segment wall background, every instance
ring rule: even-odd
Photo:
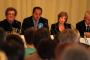
[[[24,18],[25,18],[32,15],[32,11],[33,7],[38,6],[42,7],[43,11],[43,12],[42,16],[48,19],[49,23],[49,26],[51,26],[51,24],[56,22],[57,20],[57,14],[61,11],[66,11],[68,13],[69,17],[68,22],[71,23],[72,27],[76,28],[75,27],[75,24],[79,21],[83,19],[84,14],[86,10],[90,10],[90,0],[0,0],[0,21],[4,19],[5,17],[4,13],[6,8],[9,7],[15,7],[17,9],[18,13],[17,17],[15,18],[22,22]]]

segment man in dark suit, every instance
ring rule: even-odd
[[[90,37],[90,11],[86,11],[84,18],[85,19],[81,21],[76,24],[76,28],[80,33],[81,37],[84,37],[84,35],[88,37]]]
[[[10,7],[8,8],[7,8],[5,13],[6,19],[4,19],[4,20],[0,22],[0,27],[4,29],[6,32],[11,33],[11,32],[20,33],[21,25],[21,23],[15,19],[15,18],[17,14],[17,12],[15,8],[11,7]]]
[[[34,7],[33,11],[33,15],[27,18],[25,18],[22,24],[22,34],[24,34],[25,30],[29,28],[34,27],[35,29],[36,30],[37,30],[44,27],[48,29],[48,20],[42,17],[41,18],[42,12],[42,8],[38,7]]]

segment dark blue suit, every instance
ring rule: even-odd
[[[24,31],[29,28],[34,27],[33,17],[31,16],[32,17],[25,18],[22,24],[22,34],[24,34]],[[49,28],[48,25],[48,20],[42,17],[40,17],[38,24],[41,23],[43,24],[43,27],[48,28]]]
[[[83,37],[84,37],[84,32],[86,32],[85,20],[83,20],[79,22],[76,24],[76,29],[80,32],[80,36]],[[89,30],[89,32],[90,32],[90,31]]]

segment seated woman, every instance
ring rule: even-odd
[[[51,35],[54,35],[58,33],[59,32],[61,32],[66,29],[71,29],[71,25],[67,23],[66,24],[68,17],[67,12],[63,12],[63,11],[59,13],[58,16],[58,22],[54,24],[51,25]]]

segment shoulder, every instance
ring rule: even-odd
[[[48,21],[49,20],[43,17],[40,17],[40,20],[44,21]]]
[[[81,20],[83,21],[79,21],[76,25],[80,25],[84,24],[84,21],[86,20]]]
[[[58,26],[58,23],[53,23],[51,26],[51,27],[55,27]]]
[[[69,25],[70,25],[72,24],[66,23],[64,24]]]
[[[54,23],[51,25],[58,25],[58,23]]]
[[[28,22],[28,21],[32,20],[32,16],[29,17],[25,18],[24,17],[24,22]]]
[[[5,19],[1,21],[0,22],[1,23],[6,22],[6,19]]]
[[[7,20],[5,19],[1,21],[0,20],[0,25],[6,24],[7,22]]]
[[[20,24],[21,24],[21,22],[17,20],[15,20],[15,23]]]
[[[71,24],[67,23],[63,24],[65,25],[65,28],[70,28],[71,30]]]

